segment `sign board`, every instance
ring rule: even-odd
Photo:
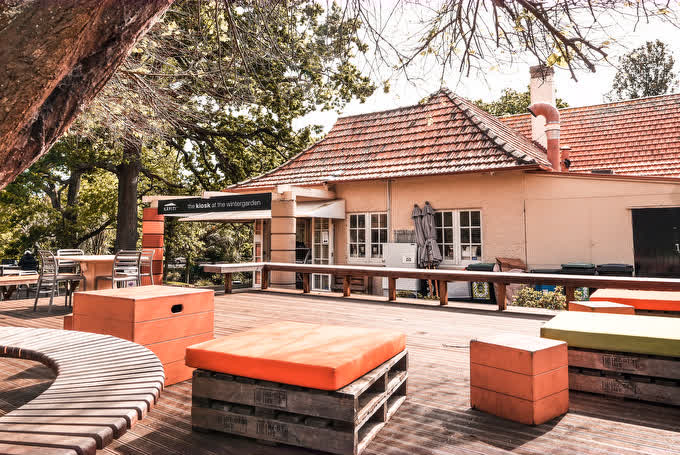
[[[158,213],[162,215],[170,215],[193,214],[216,212],[250,211],[257,210],[271,210],[271,202],[272,198],[271,193],[257,193],[253,194],[233,195],[208,198],[187,198],[158,200]]]

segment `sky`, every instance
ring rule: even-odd
[[[391,109],[415,104],[429,94],[438,90],[440,86],[440,77],[439,70],[416,74],[419,79],[415,82],[407,81],[403,75],[390,80],[391,90],[384,94],[379,80],[373,80],[378,87],[373,95],[363,103],[355,100],[346,105],[342,112],[315,112],[297,121],[297,126],[309,124],[321,124],[326,133],[340,116],[359,114]],[[468,99],[490,101],[497,99],[506,87],[519,91],[525,91],[529,83],[529,67],[540,62],[528,60],[528,61],[486,72],[486,81],[478,77],[461,77],[459,73],[451,71],[445,79],[445,85],[457,94]],[[605,94],[610,91],[616,68],[611,65],[604,64],[598,66],[595,73],[581,71],[576,74],[578,81],[573,80],[568,70],[556,67],[554,83],[556,90],[556,96],[564,100],[571,106],[583,106],[603,103]],[[680,71],[680,30],[669,24],[639,24],[634,32],[634,23],[617,25],[616,36],[617,46],[610,49],[610,61],[616,63],[617,57],[649,41],[659,39],[667,44],[671,50],[676,61],[675,70]],[[357,61],[357,65],[361,68],[361,63]],[[400,23],[401,27],[409,28]]]

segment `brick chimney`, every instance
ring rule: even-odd
[[[555,95],[553,82],[554,70],[552,67],[548,67],[544,65],[530,66],[530,104],[543,103],[548,103],[555,106]],[[545,125],[547,120],[542,116],[532,116],[532,139],[547,148],[547,141]]]

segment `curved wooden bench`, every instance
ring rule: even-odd
[[[164,372],[162,364],[152,352],[143,346],[111,336],[62,330],[10,327],[0,327],[0,356],[39,361],[54,370],[57,377],[47,390],[34,399],[0,418],[0,454],[76,455],[91,455],[123,434],[148,412],[158,399],[164,383]]]

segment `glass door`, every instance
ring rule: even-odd
[[[313,233],[312,240],[312,262],[315,264],[332,264],[332,224],[328,218],[312,218],[312,229]],[[311,279],[311,284],[312,290],[321,291],[331,291],[331,274],[312,274]]]
[[[263,237],[264,239],[264,220],[255,220],[253,228],[253,262],[263,262],[264,260]],[[261,272],[253,272],[253,287],[261,287]]]

